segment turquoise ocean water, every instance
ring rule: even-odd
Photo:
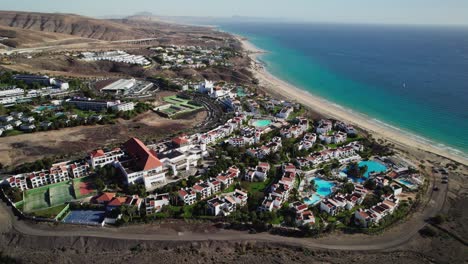
[[[265,65],[267,70],[276,76],[300,88],[353,111],[364,114],[375,121],[410,134],[418,139],[466,157],[468,152],[468,28],[364,26],[302,24],[231,23],[220,25],[221,30],[244,36],[256,46],[268,52],[259,58]]]

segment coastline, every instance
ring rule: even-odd
[[[404,148],[407,147],[432,153],[452,160],[462,164],[468,167],[468,159],[462,156],[457,155],[449,151],[436,147],[428,141],[418,140],[416,135],[411,135],[391,126],[367,116],[352,111],[314,95],[280,79],[269,72],[262,64],[257,57],[266,52],[266,51],[259,49],[246,38],[238,35],[233,36],[241,43],[242,47],[247,53],[254,63],[251,68],[255,77],[259,80],[260,85],[264,87],[265,89],[274,93],[281,93],[284,97],[302,104],[307,107],[319,113],[329,117],[344,121],[369,132],[376,138],[382,138]]]

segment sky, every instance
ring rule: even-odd
[[[199,16],[222,17],[241,16],[290,19],[299,21],[386,24],[436,24],[445,25],[449,24],[462,25],[468,25],[468,0],[239,0],[233,1],[219,0],[75,0],[0,0],[0,10],[7,10],[72,13],[96,17],[111,16],[125,16],[140,12],[150,12],[156,15],[171,16]]]

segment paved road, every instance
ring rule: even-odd
[[[361,234],[353,235],[331,235],[327,237],[318,239],[283,237],[266,233],[250,234],[244,232],[228,230],[211,231],[194,233],[190,232],[183,233],[172,230],[168,230],[156,229],[150,226],[145,226],[117,228],[100,228],[58,225],[58,227],[51,227],[47,225],[32,225],[24,221],[18,221],[13,215],[11,210],[2,202],[0,206],[0,231],[5,232],[13,230],[22,234],[49,237],[79,237],[77,236],[133,240],[176,241],[196,241],[219,240],[251,240],[273,242],[278,242],[314,248],[344,250],[385,250],[395,248],[404,244],[410,240],[417,234],[420,229],[426,225],[425,220],[437,214],[441,210],[444,205],[448,188],[446,184],[439,184],[440,180],[433,175],[431,180],[431,184],[427,194],[430,198],[427,203],[423,205],[419,211],[414,213],[410,219],[392,228],[381,235],[370,236]],[[432,186],[436,180],[440,190],[438,191],[433,191]]]

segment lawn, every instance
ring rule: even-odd
[[[265,188],[269,186],[269,184],[275,179],[271,178],[269,178],[266,181],[262,182],[242,182],[242,187],[246,189],[248,193],[257,192],[264,192]]]
[[[56,206],[40,210],[36,211],[33,213],[32,214],[37,217],[48,218],[52,219],[56,217],[67,205],[66,204],[63,204]]]
[[[233,184],[224,190],[223,189],[223,193],[227,193],[234,192],[235,188],[235,183]]]

